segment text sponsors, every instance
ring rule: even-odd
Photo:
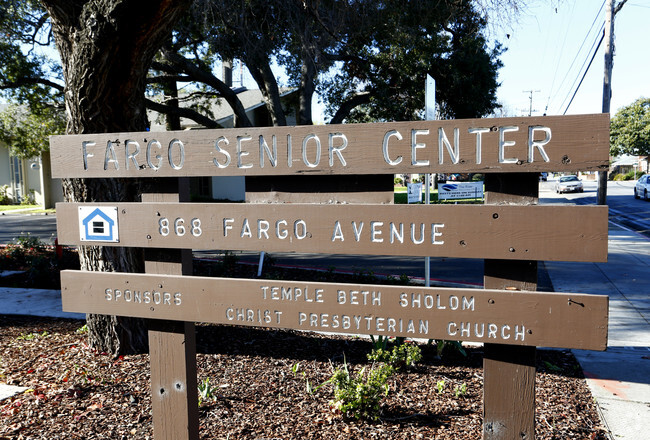
[[[180,306],[182,303],[182,292],[169,292],[152,289],[153,290],[144,290],[118,289],[106,288],[104,292],[104,299],[109,302],[123,302],[129,304],[146,304],[172,306]]]

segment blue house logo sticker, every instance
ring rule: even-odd
[[[92,207],[84,206],[79,208],[79,219],[80,241],[119,242],[118,223],[118,214],[117,207]]]

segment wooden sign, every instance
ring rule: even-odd
[[[450,120],[309,126],[156,132],[68,135],[50,137],[52,176],[56,178],[161,177],[258,175],[368,174],[423,173],[553,172],[568,172],[607,169],[609,161],[609,114]]]
[[[429,288],[423,287],[295,282],[280,280],[259,280],[117,273],[95,273],[79,271],[63,271],[61,275],[63,296],[63,311],[82,312],[146,318],[342,333],[393,336],[428,339],[441,339],[519,345],[606,350],[608,301],[607,296],[564,293],[519,292],[492,290]]]
[[[163,248],[248,250],[253,251],[450,257],[568,261],[607,261],[607,206],[565,206],[409,205],[364,205],[262,204],[128,203],[106,204],[57,204],[58,238],[61,244],[86,244],[96,238],[92,244]],[[118,213],[115,222],[104,213]],[[113,239],[119,232],[119,241]]]

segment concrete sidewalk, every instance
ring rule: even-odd
[[[610,222],[608,263],[583,263],[545,262],[546,267],[556,292],[576,292],[609,295],[609,331],[607,352],[572,350],[583,368],[587,382],[598,405],[603,420],[610,431],[612,438],[629,440],[650,439],[650,239]]]

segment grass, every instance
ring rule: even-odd
[[[26,209],[41,209],[41,205],[0,205],[0,211],[8,211]]]
[[[43,209],[41,205],[0,205],[0,212],[8,212],[20,210],[27,210],[31,213],[53,213],[56,211],[53,209]]]

